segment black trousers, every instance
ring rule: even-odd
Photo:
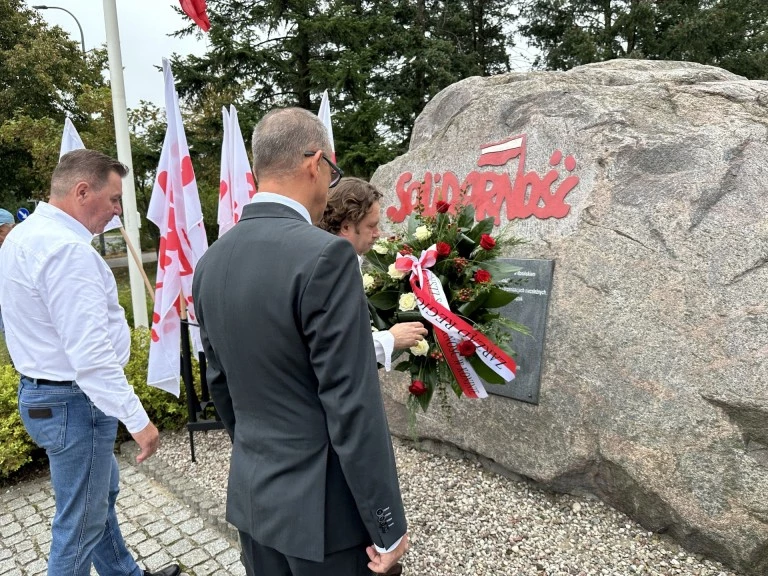
[[[372,572],[367,567],[369,560],[364,545],[328,554],[322,562],[316,562],[287,556],[274,549],[260,544],[244,532],[239,531],[243,562],[248,576],[371,576]]]

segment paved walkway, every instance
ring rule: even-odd
[[[121,471],[121,492],[117,502],[117,513],[125,540],[141,567],[156,570],[174,562],[179,563],[187,576],[245,576],[245,571],[240,561],[235,531],[223,521],[223,505],[205,500],[205,495],[189,492],[180,478],[176,484],[169,475],[165,475],[160,462],[147,466],[153,459],[137,467],[130,463],[135,452],[133,443],[125,443],[118,458]],[[51,539],[50,526],[55,507],[49,477],[43,477],[3,489],[0,493],[0,576],[44,576]]]
[[[119,268],[128,267],[128,256],[120,256],[118,257],[109,257],[104,259],[112,269]],[[142,263],[157,262],[157,252],[142,252]]]

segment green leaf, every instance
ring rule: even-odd
[[[460,234],[456,249],[460,256],[465,258],[469,258],[476,245],[475,241],[470,238],[464,234]]]
[[[475,354],[470,359],[470,363],[477,373],[479,377],[489,384],[505,384],[506,382],[492,370]]]
[[[416,228],[421,224],[417,219],[415,214],[412,214],[408,219],[407,230],[408,234],[412,236],[415,232]]]
[[[492,312],[486,311],[476,317],[475,319],[478,323],[485,324],[490,323],[496,321],[500,318],[500,314]]]
[[[374,267],[381,271],[387,273],[390,262],[388,261],[390,258],[389,254],[381,255],[372,250],[371,250],[365,255],[365,259]]]
[[[467,234],[467,236],[476,242],[479,242],[480,238],[483,234],[488,234],[493,231],[494,223],[494,217],[489,217],[477,223]]]
[[[414,310],[410,311],[399,311],[394,314],[394,316],[397,322],[410,322],[421,321],[426,322],[421,314],[418,310]]]
[[[390,310],[397,307],[400,292],[392,290],[388,290],[373,294],[367,298],[369,303],[379,310]]]
[[[495,281],[502,280],[500,279],[508,278],[521,269],[520,267],[497,260],[483,262],[483,267],[491,273]]]
[[[493,286],[487,293],[487,297],[484,302],[484,306],[487,308],[497,308],[502,307],[510,303],[518,296],[516,293],[507,291]]]
[[[485,302],[489,294],[488,292],[482,292],[476,297],[472,300],[466,302],[460,306],[459,305],[458,312],[463,316],[468,317],[475,311],[479,308],[485,306]]]
[[[471,205],[467,205],[462,211],[459,216],[457,220],[457,224],[459,228],[465,229],[469,229],[473,224],[475,217],[475,208]]]
[[[374,326],[379,330],[385,330],[388,328],[388,324],[384,321],[378,313],[375,307],[374,307],[369,300],[367,303],[371,320]]]
[[[402,372],[408,372],[411,364],[410,361],[406,360],[399,363],[395,366],[394,365],[394,370]]]

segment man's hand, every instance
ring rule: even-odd
[[[136,458],[136,463],[141,463],[155,453],[159,445],[159,433],[155,426],[150,422],[147,426],[140,431],[131,434],[133,438],[139,446],[140,451]]]
[[[384,554],[377,552],[373,546],[367,547],[366,551],[371,561],[368,564],[368,568],[375,573],[382,574],[386,574],[389,569],[402,557],[408,548],[408,536],[406,532],[396,549]]]
[[[423,339],[427,333],[427,329],[419,322],[405,322],[393,325],[388,331],[394,336],[394,349],[405,349],[414,346],[418,341]]]

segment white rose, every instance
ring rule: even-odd
[[[369,274],[366,273],[362,275],[362,281],[364,289],[367,292],[373,287],[374,283],[374,278]]]
[[[377,253],[382,255],[387,254],[389,250],[388,249],[387,245],[383,242],[382,241],[378,241],[372,246],[373,251]]]
[[[414,235],[417,240],[422,241],[427,240],[432,235],[432,231],[427,225],[423,225],[416,228]]]
[[[411,292],[400,295],[399,302],[399,311],[407,311],[414,310],[417,305],[416,296]]]
[[[406,273],[405,271],[398,270],[394,263],[389,265],[388,270],[388,274],[391,278],[395,280],[399,280],[405,277]]]
[[[410,352],[415,356],[426,356],[429,351],[429,343],[424,339],[418,341],[416,345],[410,348]]]

